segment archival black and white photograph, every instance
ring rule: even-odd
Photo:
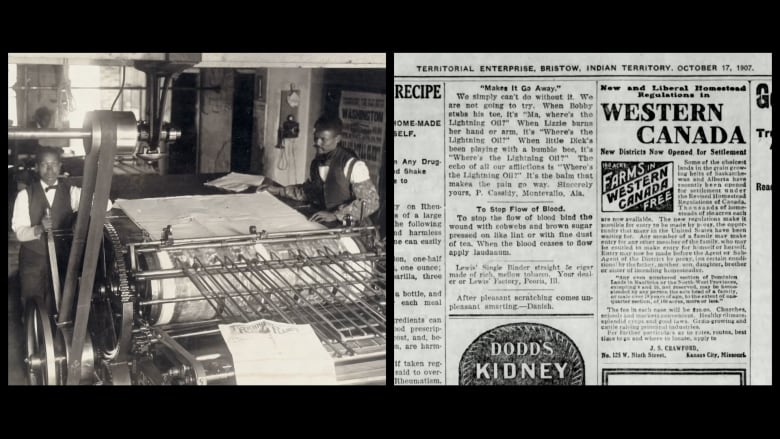
[[[386,61],[386,53],[8,53],[8,385],[386,385]]]

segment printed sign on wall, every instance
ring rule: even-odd
[[[386,99],[384,94],[342,91],[339,109],[339,116],[344,124],[344,130],[342,134],[342,146],[355,152],[367,164],[373,183],[378,186],[385,137]]]

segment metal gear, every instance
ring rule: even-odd
[[[113,264],[113,276],[108,277],[109,283],[112,293],[120,298],[121,302],[131,302],[133,298],[133,294],[128,279],[128,272],[125,263],[125,252],[123,248],[116,229],[109,223],[104,224],[104,251],[110,248]],[[105,243],[106,238],[110,241],[108,247]],[[105,260],[108,260],[108,253]]]
[[[104,228],[104,237],[98,264],[98,276],[95,283],[95,293],[93,297],[93,307],[92,330],[96,346],[103,357],[111,360],[129,352],[133,314],[132,309],[133,293],[128,280],[128,273],[125,262],[125,254],[117,232],[111,223],[105,223]]]

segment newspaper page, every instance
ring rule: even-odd
[[[219,324],[219,329],[233,358],[237,384],[262,385],[329,385],[336,384],[336,375],[333,360],[322,344],[310,325],[287,324],[264,319],[245,323]]]
[[[394,83],[394,385],[771,385],[772,54],[580,54],[395,54]]]

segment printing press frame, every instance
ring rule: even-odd
[[[386,340],[384,273],[373,269],[386,257],[376,238],[374,227],[331,229],[322,231],[270,234],[264,232],[222,237],[185,240],[134,240],[143,233],[125,216],[110,217],[105,227],[101,262],[98,267],[90,331],[96,351],[102,354],[96,372],[99,381],[126,384],[236,384],[231,355],[220,334],[217,324],[265,319],[287,323],[310,324],[334,360],[338,382],[352,384],[379,384],[385,382]],[[233,260],[227,256],[208,263],[197,260],[193,267],[160,269],[156,254],[191,248],[225,247],[233,249],[248,246],[323,242],[350,238],[359,245],[361,252],[336,254],[326,248],[315,256],[302,250],[291,257],[280,257],[281,251],[266,260],[261,254],[254,260]],[[206,302],[215,315],[166,324],[155,324],[154,306],[184,302]],[[186,277],[197,287],[200,295],[165,299],[154,296],[152,282],[177,279],[180,283]],[[125,368],[119,375],[130,383],[117,382],[116,371]]]
[[[45,132],[48,137],[83,138],[87,155],[78,217],[73,231],[50,231],[46,239],[70,239],[71,245],[61,291],[58,282],[60,273],[55,257],[51,259],[53,311],[37,301],[26,304],[27,358],[28,380],[33,384],[233,384],[237,383],[231,357],[217,324],[269,319],[286,323],[310,324],[335,363],[337,379],[340,384],[385,384],[386,338],[385,248],[374,227],[350,227],[317,231],[278,233],[255,232],[254,227],[243,235],[173,240],[169,233],[156,241],[121,212],[106,218],[104,204],[108,198],[114,156],[135,148],[135,121],[131,113],[98,111],[89,114],[84,131]],[[259,253],[249,260],[225,257],[162,270],[150,255],[184,249],[253,246],[268,246],[266,257]],[[149,309],[177,302],[206,302],[215,313],[209,319],[196,318],[157,326]],[[163,299],[153,296],[151,282],[186,278],[196,286],[199,296]],[[273,246],[321,242],[350,239],[360,251],[338,251],[325,244],[317,251],[275,251]],[[41,134],[9,130],[9,139],[35,136]]]

